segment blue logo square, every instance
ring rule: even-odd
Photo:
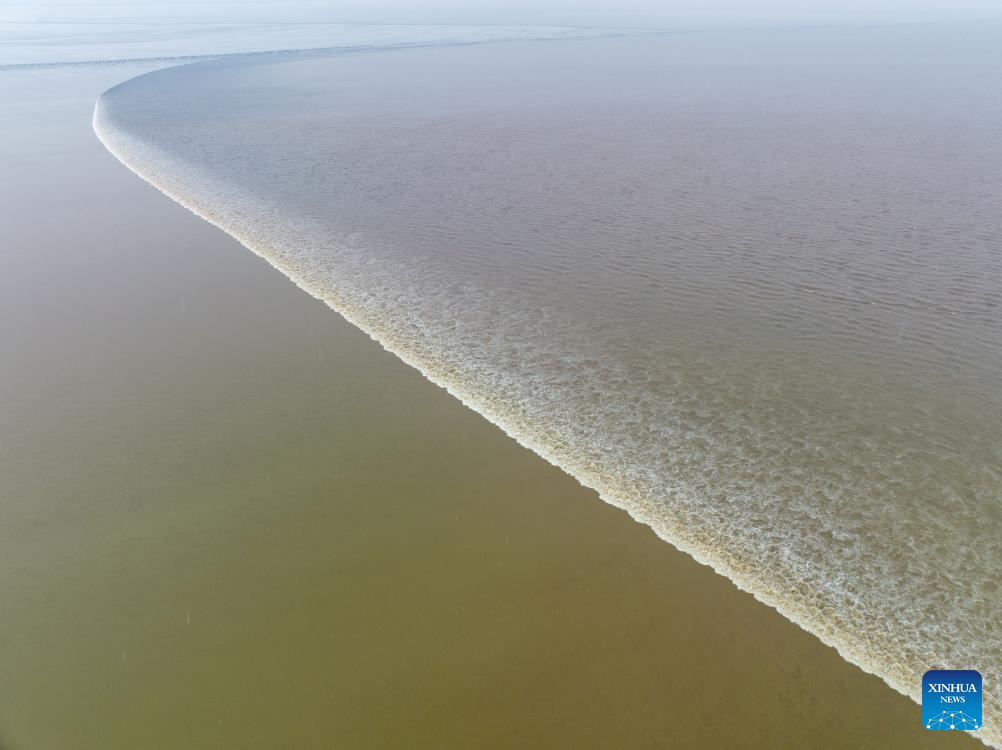
[[[925,673],[922,682],[922,720],[925,727],[932,730],[976,730],[982,726],[982,677],[979,672],[972,670],[930,670]]]

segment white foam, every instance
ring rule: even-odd
[[[156,96],[156,87],[137,79],[99,99],[93,127],[107,148],[129,168],[187,208],[228,233],[403,360],[522,444],[565,471],[665,539],[812,633],[849,660],[918,702],[922,672],[932,668],[979,668],[985,676],[985,725],[974,736],[1002,748],[998,676],[1002,671],[1002,647],[999,643],[998,540],[986,539],[977,514],[990,512],[1000,486],[998,465],[978,464],[978,456],[997,454],[998,445],[975,457],[958,451],[949,432],[908,443],[893,424],[873,425],[860,434],[870,402],[871,370],[854,382],[793,355],[773,352],[761,357],[714,352],[678,336],[671,350],[635,352],[617,359],[594,321],[574,317],[536,289],[494,288],[473,272],[450,279],[447,268],[306,215],[269,195],[267,182],[250,185],[206,168],[199,148],[220,148],[219,141],[196,130],[183,151],[131,116]],[[964,576],[946,583],[930,554],[964,566]],[[905,414],[906,430],[923,423]],[[869,441],[870,462],[857,441]],[[265,162],[271,155],[257,151],[252,158]],[[252,159],[248,152],[234,152],[233,159]],[[274,165],[275,175],[293,174]]]

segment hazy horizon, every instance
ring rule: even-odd
[[[682,0],[666,3],[638,0],[624,2],[555,0],[545,2],[485,0],[471,3],[454,0],[415,1],[399,0],[355,0],[332,7],[326,3],[300,0],[279,6],[264,0],[247,0],[243,2],[167,3],[162,0],[147,0],[94,3],[67,1],[43,2],[16,0],[0,9],[0,23],[77,23],[100,22],[211,23],[303,23],[542,24],[599,26],[673,27],[835,23],[886,23],[1002,19],[1002,4],[985,0],[882,0],[873,3],[862,0],[811,0],[802,3],[789,0],[712,0],[708,2]]]

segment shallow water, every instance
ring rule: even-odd
[[[986,679],[984,739],[998,745],[1002,559],[1002,324],[1002,227],[997,210],[1002,158],[995,125],[1002,110],[999,28],[927,27],[887,29],[796,30],[497,45],[356,55],[205,63],[149,74],[112,89],[99,100],[94,124],[111,151],[155,185],[225,229],[469,405],[685,550],[914,698],[928,668],[978,668]]]

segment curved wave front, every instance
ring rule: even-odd
[[[1002,151],[974,116],[957,122],[912,85],[929,71],[881,66],[889,40],[862,37],[852,63],[823,53],[845,45],[841,30],[800,43],[794,34],[769,47],[707,37],[569,41],[396,51],[373,55],[214,61],[149,73],[107,91],[95,106],[94,129],[111,152],[145,180],[235,238],[461,401],[660,535],[916,700],[927,668],[979,669],[985,677],[985,726],[974,736],[1001,747],[1002,599],[1002,331],[998,320],[1002,225],[994,205]],[[984,102],[946,81],[939,95],[969,112]],[[894,30],[892,42],[911,52],[927,43],[920,31]],[[961,54],[957,76],[971,72]]]

